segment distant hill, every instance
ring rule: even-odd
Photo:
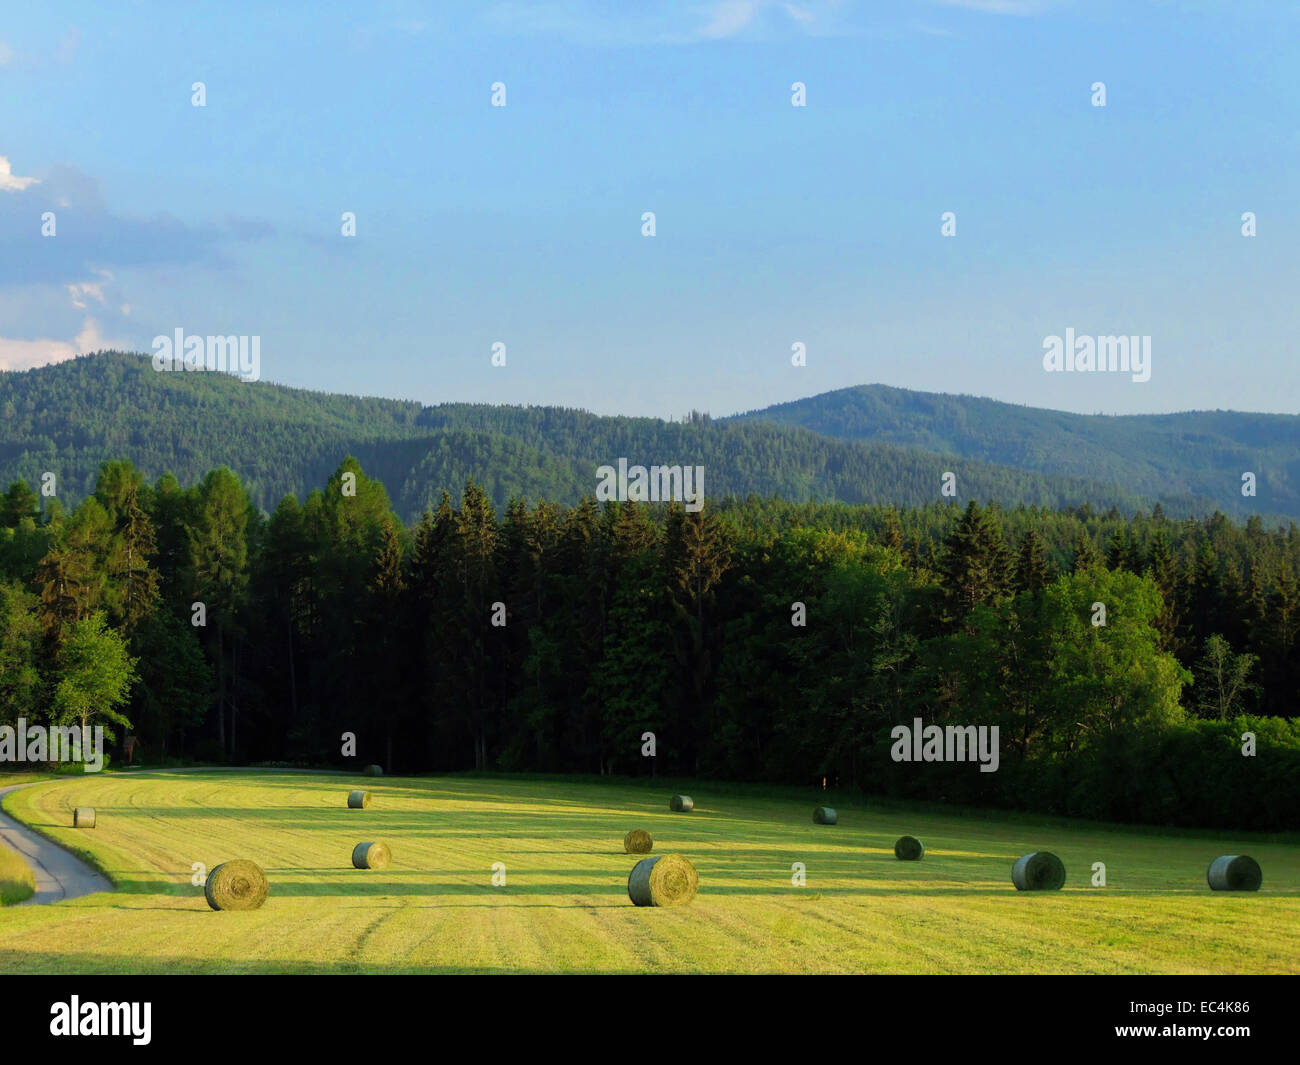
[[[88,494],[103,460],[128,458],[152,480],[168,470],[187,485],[223,463],[239,473],[257,504],[269,510],[289,492],[302,497],[322,484],[348,453],[385,484],[400,515],[410,520],[447,490],[456,495],[472,475],[500,507],[513,495],[571,503],[596,489],[596,467],[626,457],[630,463],[704,465],[706,496],[778,495],[793,501],[832,500],[918,505],[936,500],[943,471],[957,474],[958,500],[1138,510],[1160,501],[1170,515],[1245,511],[1232,491],[1240,468],[1258,471],[1270,514],[1300,515],[1296,494],[1299,419],[1266,415],[1195,414],[1131,419],[1088,418],[979,400],[872,387],[846,390],[727,419],[668,422],[650,418],[606,417],[568,408],[419,403],[321,393],[207,373],[156,373],[144,355],[109,352],[23,372],[0,372],[0,486],[21,475],[34,485],[45,470],[58,473],[59,497],[69,506]]]
[[[765,423],[800,427],[843,441],[886,443],[1058,476],[1103,482],[1161,502],[1169,512],[1203,511],[1208,501],[1227,514],[1243,517],[1250,514],[1300,516],[1300,416],[1222,411],[1201,411],[1162,415],[1083,415],[1016,405],[970,396],[916,392],[878,384],[843,389],[734,416],[732,423]],[[1241,497],[1241,474],[1247,471],[1257,474],[1258,494],[1253,500]]]

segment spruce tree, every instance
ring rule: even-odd
[[[982,510],[972,499],[945,542],[945,551],[939,563],[940,580],[945,599],[945,620],[951,624],[961,621],[978,605],[995,601],[1009,590],[1012,570],[1011,560],[997,519],[988,511]]]
[[[1031,528],[1022,536],[1019,546],[1016,565],[1015,584],[1016,591],[1026,591],[1036,595],[1051,582],[1052,576],[1043,539],[1036,530]]]
[[[1086,530],[1080,532],[1074,546],[1074,557],[1071,572],[1078,573],[1102,564],[1102,557],[1093,540]]]
[[[40,517],[39,498],[35,491],[30,488],[26,481],[20,478],[10,484],[0,501],[0,527],[17,528],[26,517],[36,521]]]

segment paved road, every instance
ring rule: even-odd
[[[0,845],[7,845],[18,852],[34,872],[36,891],[33,896],[19,905],[52,903],[103,891],[113,891],[113,886],[107,878],[62,847],[39,835],[0,810]],[[12,791],[31,784],[21,784],[0,789],[0,799]]]

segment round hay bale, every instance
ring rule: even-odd
[[[384,842],[374,842],[361,842],[356,845],[352,853],[352,863],[356,869],[383,869],[389,866],[391,858],[390,850]]]
[[[897,840],[894,846],[894,852],[897,859],[904,861],[917,861],[923,858],[925,854],[924,843],[914,836],[904,835]]]
[[[815,824],[822,825],[833,825],[837,824],[837,811],[833,808],[823,806],[815,808],[813,815],[813,820]]]
[[[369,791],[357,789],[349,792],[347,803],[349,809],[365,809],[370,805],[372,796]]]
[[[1013,865],[1012,876],[1013,883],[1018,890],[1061,890],[1066,879],[1066,871],[1063,863],[1057,856],[1049,852],[1031,852],[1018,859]]]
[[[380,777],[384,775],[383,767],[374,763],[366,766],[362,774],[369,777]]]
[[[78,807],[74,809],[74,828],[94,828],[96,824],[96,812],[94,808],[86,807]]]
[[[1214,859],[1207,870],[1207,881],[1210,888],[1216,891],[1258,891],[1262,883],[1262,871],[1257,861],[1247,855],[1225,855]]]
[[[213,910],[222,911],[250,910],[258,908],[264,903],[269,891],[268,881],[262,868],[250,860],[233,860],[218,865],[208,873],[204,887],[205,900]]]
[[[626,834],[624,840],[625,852],[631,854],[647,854],[653,849],[653,840],[650,833],[641,829],[634,829]]]
[[[670,800],[669,806],[671,811],[676,812],[689,812],[693,810],[693,801],[691,797],[687,795],[674,795]]]
[[[628,892],[630,900],[637,906],[673,906],[688,903],[694,898],[698,890],[698,874],[692,862],[677,853],[639,860],[633,868],[628,878]]]

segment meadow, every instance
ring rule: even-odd
[[[359,778],[352,775],[208,771],[105,774],[40,783],[7,796],[5,811],[95,861],[119,889],[55,905],[0,908],[0,971],[12,973],[508,972],[619,973],[747,972],[778,973],[1298,973],[1300,965],[1300,849],[1291,841],[1219,833],[1191,834],[830,800],[839,809],[839,825],[815,826],[811,815],[822,794],[692,783],[693,813],[669,813],[669,785],[652,781],[603,782],[546,777]],[[635,856],[623,853],[623,835],[638,826],[653,833],[655,854],[683,853],[700,871],[700,895],[688,906],[661,909],[632,907],[625,886]],[[194,882],[196,862],[208,868],[231,858],[249,858],[263,866],[272,886],[267,904],[253,912],[212,912]],[[1024,852],[1049,849],[1064,859],[1069,879],[1060,893],[1021,893],[1011,887],[1010,866]],[[1264,886],[1258,894],[1211,893],[1204,879],[1211,858],[1227,853],[1251,853],[1264,867]],[[351,869],[352,845],[373,838],[389,843],[394,862],[383,871]],[[895,860],[892,843],[905,832],[925,840],[927,856],[915,864]],[[71,829],[73,806],[97,808],[96,829]],[[368,810],[346,809],[347,792],[357,786],[374,793]],[[1091,887],[1093,862],[1106,863],[1107,887]],[[806,866],[806,886],[792,886],[792,864]],[[493,863],[504,863],[505,885],[493,886]]]
[[[32,896],[35,890],[35,882],[31,869],[21,857],[8,847],[0,843],[0,907],[16,904]],[[0,789],[42,778],[50,774],[25,772],[5,772],[0,775]]]
[[[34,878],[29,867],[21,857],[9,848],[0,845],[0,907],[14,904],[29,898],[34,892],[35,887]]]

